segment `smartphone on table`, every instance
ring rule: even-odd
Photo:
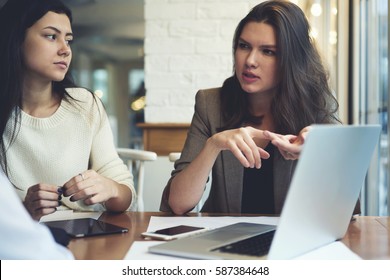
[[[180,226],[176,226],[162,229],[154,231],[155,232],[146,232],[142,233],[142,236],[154,239],[167,241],[185,237],[193,235],[207,231],[209,229],[202,227],[198,227],[183,225],[178,225]]]

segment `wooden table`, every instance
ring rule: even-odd
[[[157,212],[128,212],[119,214],[112,214],[104,213],[100,218],[100,220],[128,228],[130,232],[123,234],[118,234],[95,237],[91,237],[71,240],[69,247],[77,259],[88,259],[86,260],[99,259],[111,260],[118,259],[123,259],[134,241],[144,241],[140,234],[146,230],[151,216],[173,216],[167,213]],[[350,223],[348,230],[342,242],[354,252],[364,259],[390,259],[390,217],[367,217],[358,217]],[[207,214],[190,214],[193,216],[211,216]]]

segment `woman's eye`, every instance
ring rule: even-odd
[[[56,39],[56,35],[54,34],[50,34],[52,35],[45,35],[45,37],[51,40],[55,40]]]
[[[248,49],[249,47],[246,43],[240,42],[238,45],[239,48],[242,49]]]
[[[268,49],[263,49],[263,53],[266,55],[271,56],[275,56],[276,54],[276,52],[272,50]]]

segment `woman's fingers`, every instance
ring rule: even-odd
[[[254,139],[264,140],[263,131],[252,127],[241,127],[241,128],[229,130],[224,131],[213,136],[213,141],[217,147],[221,150],[230,150],[243,166],[249,168],[260,168],[262,158],[266,159],[269,158],[269,154],[263,149],[258,146]]]
[[[294,135],[284,135],[273,133],[268,131],[264,131],[264,136],[271,141],[274,146],[276,146],[283,157],[288,160],[294,160],[298,159],[301,152],[308,129],[304,128],[298,136]]]
[[[39,220],[43,216],[55,212],[57,207],[60,205],[60,199],[61,195],[58,191],[58,188],[59,187],[40,183],[29,188],[26,195],[24,202],[25,207],[30,214],[35,220]]]

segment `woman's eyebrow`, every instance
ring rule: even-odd
[[[264,48],[269,48],[276,49],[277,48],[276,45],[269,45],[265,44],[260,46]]]
[[[240,37],[238,40],[238,42],[241,42],[249,44],[248,42]]]
[[[43,29],[50,29],[56,32],[57,33],[61,34],[62,32],[62,31],[55,27],[51,26],[48,26]],[[69,32],[64,35],[68,36],[73,36],[73,33],[71,32]]]
[[[270,44],[261,44],[260,46],[263,48],[271,48],[276,49],[277,47],[276,45]],[[249,45],[253,45],[252,44],[245,40],[241,38],[239,38],[238,42],[241,42]]]

